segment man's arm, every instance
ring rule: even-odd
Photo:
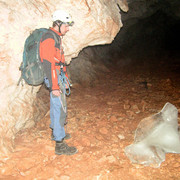
[[[43,64],[45,73],[49,81],[50,85],[50,89],[51,91],[55,90],[59,90],[58,79],[57,72],[56,72],[54,56],[55,56],[56,50],[54,46],[55,42],[54,39],[50,38],[45,39],[42,43],[41,41],[41,47],[40,45],[41,52],[43,59]]]

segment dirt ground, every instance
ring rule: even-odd
[[[102,75],[93,87],[85,88],[75,85],[72,89],[70,97],[67,98],[68,104],[68,123],[67,130],[72,136],[71,140],[66,140],[68,144],[78,148],[78,153],[72,156],[67,156],[63,155],[59,156],[54,154],[54,148],[55,144],[51,139],[51,132],[49,128],[50,117],[48,113],[42,121],[37,123],[36,127],[22,132],[17,136],[15,145],[16,145],[15,151],[7,156],[0,160],[0,179],[14,180],[28,179],[43,180],[99,180],[180,180],[180,154],[166,154],[166,158],[159,168],[149,167],[137,164],[132,164],[124,152],[125,147],[133,143],[134,137],[134,133],[139,123],[142,119],[160,111],[166,102],[170,102],[180,109],[180,68],[177,62],[171,63],[171,65],[167,64],[162,60],[162,61],[149,64],[145,63],[135,66],[119,68],[111,68],[110,72]]]

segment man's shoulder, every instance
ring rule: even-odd
[[[55,40],[56,36],[56,33],[54,32],[50,29],[49,29],[43,34],[42,38],[42,42],[43,41],[47,39],[51,39]]]
[[[50,29],[49,29],[45,32],[44,36],[48,37],[49,38],[53,38],[54,40],[54,36],[57,34],[54,32]]]

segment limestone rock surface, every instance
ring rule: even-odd
[[[66,62],[70,64],[71,58],[76,57],[78,54],[84,47],[99,44],[104,44],[111,43],[122,26],[121,20],[120,9],[127,11],[128,7],[126,1],[122,0],[117,1],[101,0],[84,0],[80,1],[76,0],[20,0],[16,1],[8,0],[0,0],[0,21],[1,25],[0,30],[0,76],[0,110],[1,108],[0,117],[0,151],[5,153],[12,149],[13,141],[17,132],[23,129],[31,127],[44,116],[48,109],[48,104],[42,104],[41,98],[37,99],[37,93],[40,87],[34,87],[32,92],[32,87],[27,85],[17,87],[17,83],[20,76],[19,66],[22,60],[22,53],[25,40],[31,32],[35,29],[43,27],[47,28],[52,25],[51,16],[56,9],[67,9],[72,16],[75,23],[68,33],[66,37],[63,38],[63,44],[65,51]]]

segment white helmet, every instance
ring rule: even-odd
[[[62,10],[56,10],[53,15],[52,18],[52,20],[53,22],[59,20],[63,23],[67,24],[71,26],[75,23],[72,21],[72,16],[71,18],[70,13],[69,15],[66,11]]]

